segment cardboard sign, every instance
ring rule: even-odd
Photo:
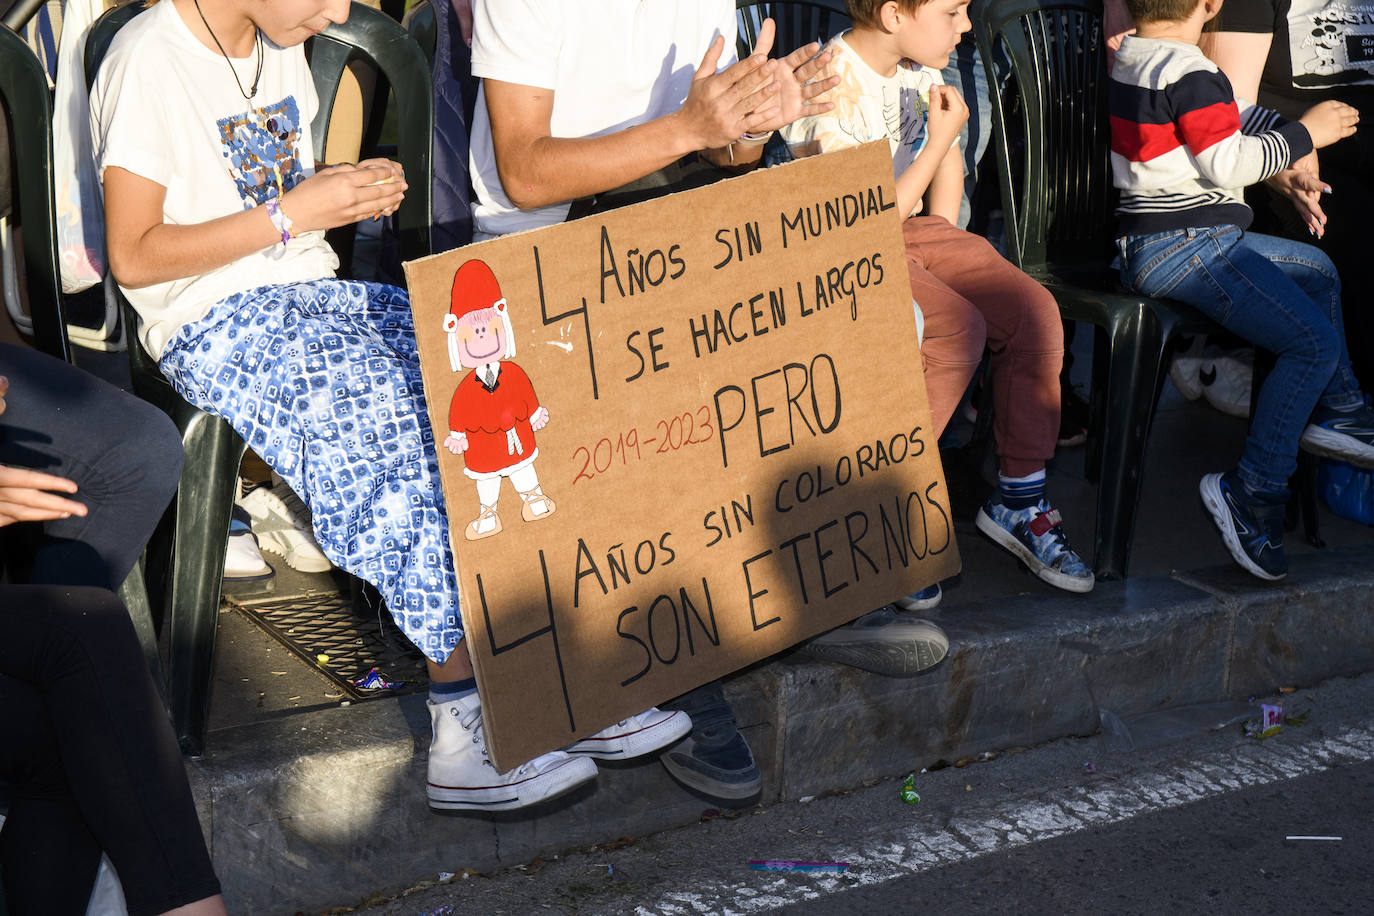
[[[506,770],[955,573],[960,565],[926,397],[887,144],[879,143],[810,159],[578,221],[473,245],[406,265],[431,422],[434,429],[461,590],[464,628],[482,696],[488,746],[497,765]]]

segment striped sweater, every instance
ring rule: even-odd
[[[1127,36],[1114,60],[1110,88],[1111,157],[1114,183],[1121,193],[1117,212],[1122,236],[1231,224],[1245,229],[1254,216],[1242,197],[1244,187],[1269,178],[1312,150],[1311,136],[1299,121],[1286,121],[1275,112],[1235,99],[1229,81],[1195,45],[1169,40]]]

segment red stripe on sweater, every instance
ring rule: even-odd
[[[1195,155],[1207,149],[1218,142],[1240,132],[1241,128],[1237,104],[1233,100],[1228,102],[1220,102],[1182,114],[1178,118],[1178,125],[1184,142]]]
[[[1124,118],[1110,117],[1111,150],[1132,162],[1144,162],[1168,153],[1183,144],[1173,123],[1155,124],[1139,123]]]

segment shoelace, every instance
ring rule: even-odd
[[[483,758],[483,764],[496,769],[489,757],[485,741],[481,707],[477,706],[459,716],[459,723],[464,729],[473,733],[473,741],[479,745]],[[557,762],[559,758],[555,752],[541,755],[515,768],[515,774],[520,775],[533,771],[539,771],[543,765]],[[456,708],[452,711],[457,714]]]

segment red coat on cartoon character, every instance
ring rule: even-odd
[[[479,516],[466,527],[465,536],[472,541],[499,533],[502,524],[495,511],[502,477],[508,477],[522,500],[522,517],[527,521],[542,519],[555,511],[555,502],[541,491],[533,463],[538,454],[534,434],[549,421],[548,410],[540,405],[527,374],[509,359],[516,353],[506,303],[494,274],[484,262],[470,259],[455,272],[450,311],[444,318],[452,371],[471,370],[458,384],[450,404],[450,433],[443,443],[453,454],[464,454],[464,473],[476,482],[480,506]]]

